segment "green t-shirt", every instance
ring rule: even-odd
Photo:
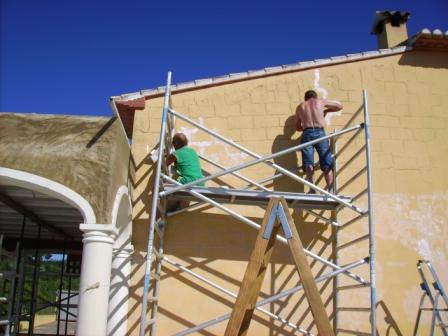
[[[203,178],[202,169],[201,169],[199,157],[194,149],[190,147],[185,146],[173,152],[176,159],[175,167],[179,176],[178,180],[181,184],[185,184]],[[204,183],[199,183],[198,186],[204,186]]]

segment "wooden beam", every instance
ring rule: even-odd
[[[334,336],[334,332],[325,309],[324,305],[309,265],[298,233],[292,217],[289,212],[286,201],[283,199],[279,199],[285,212],[290,229],[292,234],[292,238],[288,240],[288,243],[292,253],[304,290],[306,296],[315,322],[318,330],[318,335],[327,336]]]
[[[269,203],[261,226],[256,239],[255,246],[249,261],[238,296],[225,332],[225,336],[242,336],[246,335],[254,312],[256,303],[262,284],[273,250],[278,230],[282,226],[292,254],[315,322],[320,336],[334,336],[334,332],[326,312],[309,265],[299,236],[293,220],[288,210],[288,206],[284,198],[271,198]],[[267,224],[273,224],[272,231],[270,231],[271,226]]]
[[[0,193],[0,201],[9,207],[21,214],[33,220],[37,224],[41,225],[41,226],[49,231],[57,234],[61,236],[69,239],[73,239],[73,237],[62,230],[49,223],[42,219],[32,211],[19,203],[10,197],[4,194]]]
[[[273,198],[269,202],[266,213],[256,239],[255,246],[249,261],[237,299],[229,321],[224,336],[246,335],[250,324],[255,307],[256,300],[257,300],[269,261],[272,253],[276,238],[275,238],[279,228],[278,221],[276,221],[269,240],[263,238],[263,234],[266,227],[273,208],[279,201]]]

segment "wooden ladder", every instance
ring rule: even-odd
[[[273,250],[279,228],[282,227],[284,235],[287,240],[295,263],[315,322],[318,330],[318,334],[322,336],[334,336],[334,332],[328,317],[309,265],[304,252],[302,244],[292,218],[288,210],[287,202],[283,198],[271,198],[256,240],[254,249],[250,258],[236,302],[233,309],[225,332],[225,336],[246,335],[249,327],[261,287]]]

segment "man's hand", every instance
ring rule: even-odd
[[[171,165],[172,163],[176,162],[176,157],[172,154],[170,154],[166,156],[166,162],[167,166]]]

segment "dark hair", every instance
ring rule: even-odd
[[[313,90],[308,90],[307,92],[306,90],[304,97],[305,101],[309,100],[311,98],[317,98],[317,93]]]
[[[176,133],[173,137],[173,138],[172,142],[173,146],[176,150],[188,145],[188,140],[184,133]]]

